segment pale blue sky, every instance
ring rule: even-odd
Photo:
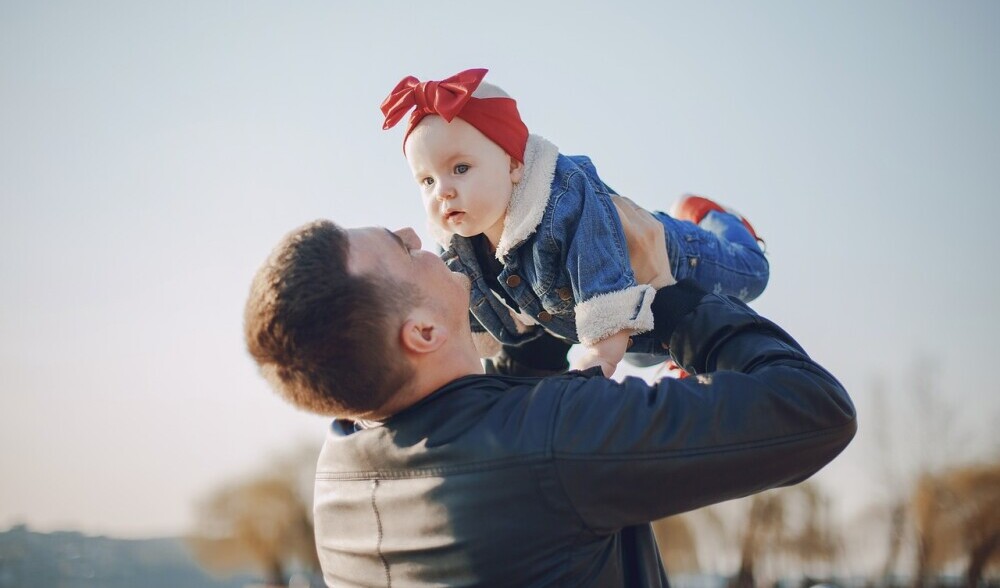
[[[744,212],[768,241],[773,281],[754,306],[784,326],[851,389],[861,410],[862,434],[821,477],[849,513],[873,497],[873,463],[871,381],[884,379],[895,406],[906,407],[920,356],[972,441],[960,447],[961,458],[997,452],[1000,391],[996,371],[1000,252],[993,230],[1000,218],[1000,2],[508,2],[491,4],[462,2],[0,2],[0,529],[19,521],[43,529],[68,528],[130,536],[181,532],[191,527],[194,501],[227,479],[249,472],[297,442],[319,444],[326,421],[295,411],[270,393],[244,352],[241,336],[242,309],[251,275],[283,233],[304,222],[326,216],[346,225],[424,226],[419,198],[400,151],[401,130],[382,132],[378,103],[403,75],[435,80],[469,67],[488,67],[488,79],[516,97],[527,125],[569,153],[588,153],[608,183],[646,207],[665,209],[683,191],[706,193]],[[911,450],[927,440],[917,436],[899,445]]]

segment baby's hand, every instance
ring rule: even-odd
[[[575,364],[572,369],[583,371],[591,368],[597,366],[601,368],[604,376],[610,378],[616,370],[616,364],[609,361],[595,354],[591,354],[588,352],[585,356],[581,357]]]
[[[628,345],[629,338],[633,331],[629,330],[623,330],[591,345],[584,345],[584,354],[573,365],[573,369],[585,370],[595,366],[600,366],[605,376],[610,378],[615,371],[617,365],[623,357]]]

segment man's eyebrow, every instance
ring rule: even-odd
[[[387,229],[384,229],[398,244],[403,250],[407,254],[409,254],[410,250],[406,245],[402,239],[395,233]]]

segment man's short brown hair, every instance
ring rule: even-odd
[[[413,370],[392,344],[401,317],[412,303],[413,291],[407,292],[406,286],[372,274],[354,275],[348,270],[349,242],[347,232],[330,221],[321,220],[303,226],[285,236],[255,276],[245,310],[245,336],[248,349],[264,375],[282,396],[297,406],[318,414],[346,417],[360,416],[378,409],[410,379]]]

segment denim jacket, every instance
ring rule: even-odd
[[[444,250],[441,256],[451,269],[466,274],[472,282],[470,304],[474,332],[480,326],[502,344],[518,345],[540,334],[535,324],[568,341],[592,344],[626,328],[642,333],[653,329],[651,305],[655,289],[637,284],[631,268],[623,229],[610,196],[614,192],[600,179],[589,157],[561,155],[555,145],[539,136],[530,135],[526,149],[524,174],[512,195],[495,257],[504,264],[498,282],[520,309],[517,314],[490,290],[477,260],[471,239],[437,230],[434,235]]]

